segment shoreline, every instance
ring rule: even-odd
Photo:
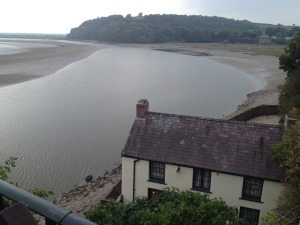
[[[231,67],[244,73],[258,86],[258,90],[247,94],[246,98],[233,112],[228,115],[225,115],[223,119],[229,119],[252,108],[262,105],[278,105],[278,86],[284,83],[286,77],[286,73],[279,69],[279,57],[270,55],[272,53],[279,55],[278,50],[274,51],[271,51],[272,46],[246,45],[242,51],[240,47],[231,51],[229,50],[234,44],[228,46],[224,43],[224,49],[221,49],[222,44],[214,44],[174,43],[164,43],[162,44],[121,44],[125,46],[150,49],[150,50],[163,51],[174,53],[207,58],[214,61]],[[253,51],[254,47],[256,49],[263,48],[267,49],[266,51],[269,55],[258,54]],[[283,52],[284,46],[280,46]]]
[[[121,178],[122,166],[120,165],[110,171],[106,171],[103,176],[100,176],[94,180],[87,182],[86,181],[81,185],[77,186],[70,190],[66,193],[62,193],[59,197],[54,198],[53,203],[69,210],[73,212],[82,217],[84,217],[84,213],[88,211],[92,206],[98,204],[106,195],[111,189]]]
[[[205,57],[216,62],[229,66],[246,74],[258,87],[257,91],[247,94],[245,101],[241,102],[233,112],[223,118],[228,119],[251,108],[261,105],[267,104],[278,105],[278,92],[277,87],[284,82],[286,75],[283,71],[279,70],[279,60],[277,56],[263,55],[258,55],[252,52],[252,48],[265,48],[270,49],[270,46],[246,45],[246,49],[241,50],[239,44],[235,51],[228,50],[227,44],[179,43],[166,43],[162,44],[116,44],[120,46],[127,46],[174,53],[200,57]],[[22,52],[15,54],[0,55],[0,88],[35,79],[52,74],[70,64],[88,57],[95,52],[106,47],[94,45],[88,42],[78,42],[53,41],[19,40],[15,42],[23,42],[35,44],[45,44],[45,47],[29,47],[27,51]],[[15,40],[0,41],[7,43],[14,42]],[[230,45],[231,47],[236,45]]]
[[[87,58],[95,52],[104,48],[104,47],[82,43],[54,41],[18,40],[6,40],[4,41],[0,40],[0,42],[7,43],[19,42],[33,45],[36,44],[42,46],[32,46],[25,49],[27,50],[13,54],[4,54],[0,55],[0,88],[43,77],[52,74],[74,62]]]
[[[278,104],[278,95],[277,86],[284,82],[286,74],[278,69],[279,63],[277,57],[273,56],[259,55],[255,55],[250,52],[231,52],[227,50],[214,50],[203,48],[193,48],[193,45],[181,47],[177,45],[168,44],[162,45],[149,45],[131,44],[126,46],[132,47],[145,48],[153,50],[165,51],[174,53],[206,57],[214,61],[231,67],[243,72],[254,80],[261,78],[264,80],[263,86],[256,91],[247,95],[247,99],[239,105],[235,111],[223,118],[228,119],[251,108],[264,104]],[[57,197],[54,198],[53,202],[61,207],[66,208],[83,217],[85,212],[93,205],[99,203],[105,195],[121,177],[121,165],[110,172],[106,172],[102,177],[99,177],[91,182],[84,182],[80,185],[73,188],[66,193],[62,193]],[[72,57],[68,61],[64,61],[64,66],[89,56],[94,52],[101,49],[101,47],[93,46],[88,47],[73,46],[76,49],[64,54],[63,57]],[[54,58],[53,62],[61,60],[57,54]],[[30,54],[32,54],[38,49],[33,49]],[[68,44],[63,47],[57,47],[61,49],[65,48]],[[33,64],[39,60],[32,60]],[[0,75],[0,89],[1,87],[1,73]],[[47,53],[43,56],[47,59]],[[35,76],[45,76],[45,74]],[[74,51],[74,55],[70,54]],[[39,50],[44,51],[45,49]]]
[[[279,59],[275,57],[269,56],[259,56],[247,55],[240,53],[234,53],[234,57],[219,56],[215,56],[209,57],[213,60],[226,65],[230,66],[243,72],[247,74],[249,78],[255,81],[262,79],[260,83],[261,87],[258,86],[258,89],[255,91],[247,94],[246,99],[230,114],[225,116],[224,119],[229,119],[252,108],[256,107],[260,105],[278,105],[278,96],[279,98],[278,86],[284,82],[286,75],[284,72],[279,70]]]

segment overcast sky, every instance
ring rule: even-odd
[[[0,23],[0,32],[35,33],[69,33],[70,29],[78,26],[83,22],[87,20],[117,14],[125,16],[129,14],[136,17],[141,11],[144,15],[153,14],[175,14],[217,16],[242,20],[246,19],[252,22],[257,22],[275,24],[294,25],[300,26],[300,0],[5,0],[1,2]]]

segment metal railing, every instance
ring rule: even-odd
[[[32,211],[40,215],[45,218],[46,225],[96,225],[95,223],[79,217],[68,210],[60,207],[49,202],[19,188],[4,181],[0,180],[0,210],[4,210],[4,202],[3,197],[5,197],[16,202],[22,202]]]

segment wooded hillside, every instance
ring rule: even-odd
[[[93,40],[103,42],[136,43],[150,43],[173,42],[219,42],[242,43],[257,43],[259,37],[262,33],[262,29],[258,25],[245,20],[241,21],[217,17],[197,16],[175,15],[148,15],[144,16],[140,14],[136,17],[132,17],[130,14],[125,17],[118,15],[114,15],[107,17],[98,18],[83,22],[78,28],[73,28],[67,36],[69,39],[86,40]]]
[[[141,12],[137,17],[132,17],[129,13],[125,18],[121,15],[114,15],[107,17],[98,18],[83,22],[78,28],[73,28],[67,36],[68,39],[87,40],[92,40],[102,42],[133,43],[152,43],[175,42],[198,43],[247,43],[249,44],[258,43],[262,35],[269,40],[268,43],[285,44],[294,36],[300,32],[300,27],[294,26],[273,25],[253,23],[246,20],[241,21],[219,17],[176,15],[149,15],[143,16]]]

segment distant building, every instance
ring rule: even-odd
[[[264,45],[266,45],[271,44],[271,40],[273,40],[266,35],[262,35],[259,40],[259,44]]]
[[[282,127],[278,125],[270,125],[231,121],[153,112],[148,112],[149,104],[148,100],[140,100],[136,106],[137,117],[134,122],[122,153],[122,191],[124,202],[132,201],[139,196],[147,196],[151,198],[167,187],[175,187],[179,189],[205,193],[213,197],[220,197],[230,205],[239,208],[240,216],[247,219],[251,225],[259,224],[262,215],[274,209],[276,200],[282,188],[283,175],[277,166],[272,160],[272,146],[281,140],[283,133]]]

